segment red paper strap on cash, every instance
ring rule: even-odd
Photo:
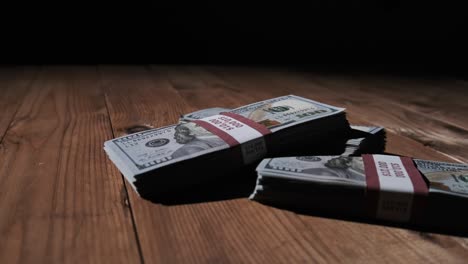
[[[224,112],[216,115],[193,121],[195,123],[221,138],[223,140],[232,147],[263,136],[271,133],[271,131],[266,127],[240,115],[228,112]]]
[[[367,197],[369,201],[369,209],[371,214],[380,219],[395,221],[406,222],[413,220],[419,216],[424,208],[425,198],[428,194],[428,187],[422,176],[415,166],[411,158],[385,155],[362,155],[365,168],[367,191]]]
[[[264,157],[267,153],[267,149],[264,136],[272,132],[266,127],[240,115],[228,112],[224,112],[216,115],[193,121],[195,123],[221,138],[224,141],[231,147],[241,144],[241,150],[244,163],[249,164]]]

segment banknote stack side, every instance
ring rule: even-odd
[[[467,214],[462,213],[468,201],[468,164],[458,164],[386,155],[364,155],[355,157],[345,156],[305,156],[264,159],[257,167],[258,178],[255,189],[249,198],[262,203],[292,210],[339,217],[374,220],[392,223],[402,223],[431,228],[461,230],[468,230],[466,226],[468,219]]]
[[[263,158],[269,156],[301,155],[312,149],[317,150],[313,154],[328,153],[337,155],[345,151],[346,142],[349,138],[351,130],[343,108],[335,107],[294,95],[289,95],[266,100],[223,112],[215,112],[207,116],[181,120],[179,124],[143,131],[104,142],[104,149],[110,159],[139,194],[144,197],[162,195],[207,181],[224,177],[247,165],[255,165]]]
[[[359,156],[362,154],[377,154],[385,152],[386,140],[386,133],[384,127],[374,126],[369,126],[351,125],[351,131],[350,136],[345,146],[345,151],[340,155],[345,156]]]

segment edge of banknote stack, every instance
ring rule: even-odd
[[[315,215],[322,215],[341,218],[375,220],[380,222],[404,224],[422,227],[453,231],[468,230],[466,224],[468,217],[460,213],[468,201],[468,165],[425,160],[389,155],[365,155],[353,157],[347,156],[305,156],[264,159],[256,168],[258,174],[257,183],[250,199],[273,206],[300,212],[311,212]]]
[[[349,139],[346,143],[345,150],[341,155],[344,156],[354,156],[364,154],[377,154],[385,152],[386,140],[386,133],[384,128],[377,126],[373,126],[351,125],[351,133]]]
[[[104,143],[104,149],[108,156],[140,196],[152,198],[195,186],[211,179],[220,179],[220,177],[240,177],[234,174],[238,169],[255,163],[268,156],[301,155],[309,153],[337,155],[345,151],[344,147],[350,136],[351,130],[345,114],[345,109],[332,106],[294,95],[288,95],[251,104],[205,117],[181,120],[179,124],[144,131],[109,140]]]
[[[348,136],[348,140],[346,142],[344,152],[340,155],[348,156],[359,155],[367,153],[383,153],[386,145],[386,133],[384,127],[376,126],[354,125],[350,125],[351,130]],[[212,116],[224,112],[231,111],[232,109],[220,107],[209,108],[200,110],[190,113],[182,115],[179,119],[180,123],[188,122]]]

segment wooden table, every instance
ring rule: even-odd
[[[199,109],[218,106],[235,107],[256,101],[287,94],[295,94],[338,106],[346,107],[350,122],[354,124],[373,124],[387,127],[388,134],[387,152],[435,160],[468,162],[468,97],[466,81],[447,78],[428,79],[396,77],[381,75],[324,74],[302,71],[232,67],[108,66],[56,67],[12,67],[0,69],[0,232],[0,263],[207,263],[224,263],[401,262],[466,263],[468,256],[468,242],[467,238],[299,214],[262,205],[244,198],[210,202],[169,206],[149,202],[138,197],[104,153],[103,141],[149,127],[159,127],[177,122],[180,114]]]

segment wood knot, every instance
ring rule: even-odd
[[[153,128],[145,125],[135,125],[125,128],[124,130],[126,134],[131,134],[148,130]]]

